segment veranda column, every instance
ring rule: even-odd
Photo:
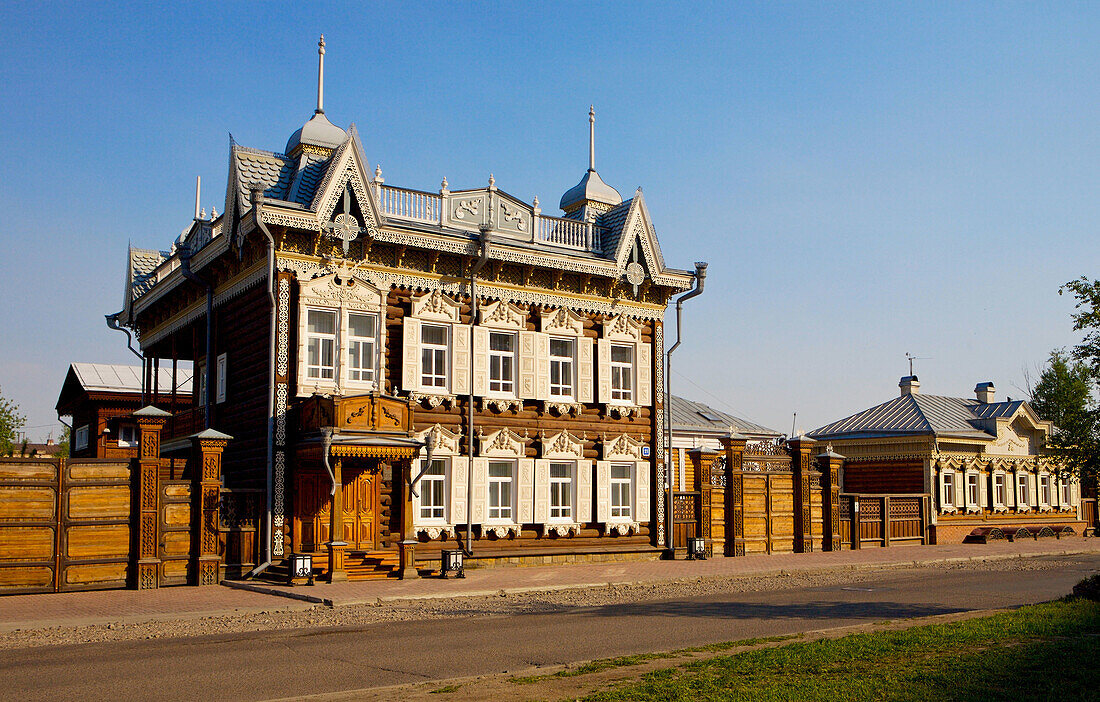
[[[160,578],[159,539],[159,471],[160,433],[170,414],[151,405],[137,411],[133,415],[139,426],[139,451],[137,481],[136,515],[132,522],[134,530],[134,546],[131,550],[131,572],[135,589],[154,589],[158,587]]]
[[[794,510],[795,552],[813,552],[811,505],[810,490],[810,474],[812,468],[810,455],[814,440],[804,436],[800,436],[789,441],[788,446],[790,451],[794,481]]]
[[[414,472],[413,468],[414,464],[413,459],[406,459],[395,463],[396,472],[401,477],[393,482],[400,484],[402,498],[400,502],[401,507],[402,539],[400,550],[401,567],[400,572],[401,579],[414,579],[419,577],[415,562],[416,535],[413,525],[413,513],[412,490],[409,486],[409,481],[413,478]]]
[[[219,582],[221,559],[219,552],[219,522],[218,511],[220,502],[222,454],[228,442],[232,437],[212,429],[207,429],[192,437],[193,460],[195,469],[192,473],[191,501],[192,509],[191,567],[195,585],[213,585]]]
[[[743,457],[748,437],[733,433],[721,439],[728,475],[726,491],[726,554],[733,556],[745,556],[743,478]]]
[[[347,543],[343,541],[343,506],[342,483],[342,458],[337,457],[333,462],[334,486],[330,516],[330,539],[327,545],[329,553],[329,567],[328,578],[330,582],[347,581],[347,575],[345,569],[345,551]]]
[[[823,542],[823,550],[839,551],[841,547],[840,526],[839,494],[841,489],[839,474],[844,461],[844,457],[834,452],[830,444],[824,451],[816,456],[818,466],[822,473]]]

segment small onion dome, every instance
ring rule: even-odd
[[[329,121],[323,112],[316,112],[312,118],[304,125],[293,133],[287,143],[285,153],[290,156],[300,145],[316,146],[330,149],[335,149],[342,145],[347,138],[346,132]]]
[[[579,183],[565,193],[562,197],[559,205],[562,210],[568,213],[576,210],[588,203],[597,203],[613,207],[622,203],[622,198],[618,191],[605,183],[594,169],[589,169]]]

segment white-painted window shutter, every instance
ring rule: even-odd
[[[533,489],[535,477],[535,459],[523,458],[518,460],[517,495],[517,516],[515,520],[517,524],[530,524],[535,522],[533,512],[534,500]]]
[[[940,499],[940,505],[941,511],[947,506],[949,499],[946,489],[946,482],[944,478],[944,472],[941,468],[937,473],[938,487],[938,492]]]
[[[992,504],[989,495],[989,482],[986,476],[979,475],[979,502],[978,507],[992,509]]]
[[[550,360],[549,356],[550,342],[550,335],[541,332],[535,334],[535,388],[534,399],[543,400],[550,399],[549,383],[550,379]]]
[[[644,407],[652,405],[652,361],[651,346],[640,342],[637,346],[637,357],[635,367],[637,382],[637,404]]]
[[[452,343],[451,366],[451,392],[457,395],[464,395],[469,394],[470,390],[469,382],[470,374],[471,351],[470,346],[470,329],[467,325],[453,324],[451,331]]]
[[[473,393],[478,396],[486,396],[488,389],[488,365],[489,329],[475,325],[473,332],[474,373],[473,384]]]
[[[955,507],[961,511],[965,511],[966,504],[965,493],[965,473],[960,472],[956,472],[955,477],[955,483],[954,487],[955,491]]]
[[[591,460],[579,460],[577,464],[577,522],[584,524],[590,523],[592,519],[593,494],[592,487],[592,474],[593,466]]]
[[[650,522],[650,479],[649,466],[648,462],[640,461],[635,463],[635,501],[634,520],[638,522]]]
[[[472,512],[472,523],[481,524],[485,522],[487,515],[488,491],[488,458],[474,458],[472,462],[473,495]]]
[[[549,468],[550,461],[546,459],[536,459],[535,464],[534,507],[534,524],[545,524],[549,519],[549,485],[550,481]]]
[[[420,369],[420,320],[408,317],[404,317],[403,322],[402,367],[402,387],[406,390],[419,390],[421,378]]]
[[[1004,506],[1009,508],[1014,507],[1017,503],[1016,493],[1017,489],[1016,482],[1016,478],[1015,473],[1005,472],[1002,473],[1005,484],[1005,490],[1006,502]]]
[[[611,388],[610,384],[611,380],[611,344],[609,340],[605,339],[597,339],[598,391],[597,401],[601,403],[608,403],[611,399]]]
[[[596,461],[596,521],[603,523],[608,521],[610,514],[610,467],[611,463],[608,461]]]
[[[1052,473],[1050,478],[1052,487],[1051,489],[1052,493],[1051,500],[1052,498],[1051,506],[1055,508],[1059,508],[1062,506],[1061,501],[1061,486],[1062,480]]]
[[[1029,493],[1030,503],[1033,507],[1037,508],[1039,504],[1039,499],[1037,481],[1037,476],[1033,473],[1028,472]]]
[[[538,332],[520,331],[519,338],[518,384],[516,394],[520,399],[535,399],[537,395],[536,379],[537,375],[537,363],[538,349],[537,342]]]
[[[593,338],[580,337],[578,341],[578,390],[579,394],[578,401],[582,403],[590,403],[594,402],[593,345]]]
[[[450,524],[462,524],[466,522],[467,493],[469,460],[467,457],[455,457],[450,459],[450,491],[449,520]]]

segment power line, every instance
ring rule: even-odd
[[[725,408],[729,413],[734,415],[743,419],[748,419],[745,413],[733,407],[726,401],[714,395],[693,381],[688,377],[676,370],[672,370],[672,373],[676,375]]]

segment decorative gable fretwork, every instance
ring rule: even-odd
[[[526,310],[518,305],[503,301],[496,301],[480,305],[479,310],[480,315],[479,324],[488,327],[519,330],[526,330]]]
[[[299,299],[302,304],[342,308],[360,311],[380,311],[382,304],[382,292],[361,273],[337,272],[299,283]]]
[[[573,335],[578,337],[583,335],[585,317],[567,308],[543,310],[540,315],[541,329],[542,333],[549,333],[557,335]]]
[[[479,433],[479,456],[486,457],[521,458],[525,456],[526,439],[518,435],[510,429],[501,429],[491,433]]]
[[[413,299],[412,308],[412,316],[422,319],[436,320],[455,323],[459,322],[461,305],[450,296],[437,289]]]
[[[584,441],[576,437],[566,429],[556,434],[548,436],[543,432],[541,436],[542,450],[541,454],[543,459],[584,459]]]
[[[432,455],[437,457],[448,456],[458,456],[461,452],[461,435],[450,431],[438,423],[417,434],[417,438],[425,443],[426,447],[431,447]]]
[[[611,318],[604,322],[603,338],[614,341],[625,341],[637,343],[641,342],[641,323],[637,320],[624,314],[620,314]]]
[[[632,438],[625,434],[621,434],[616,437],[609,438],[604,436],[602,443],[603,455],[603,460],[620,460],[639,461],[643,459],[642,452],[643,443]]]

